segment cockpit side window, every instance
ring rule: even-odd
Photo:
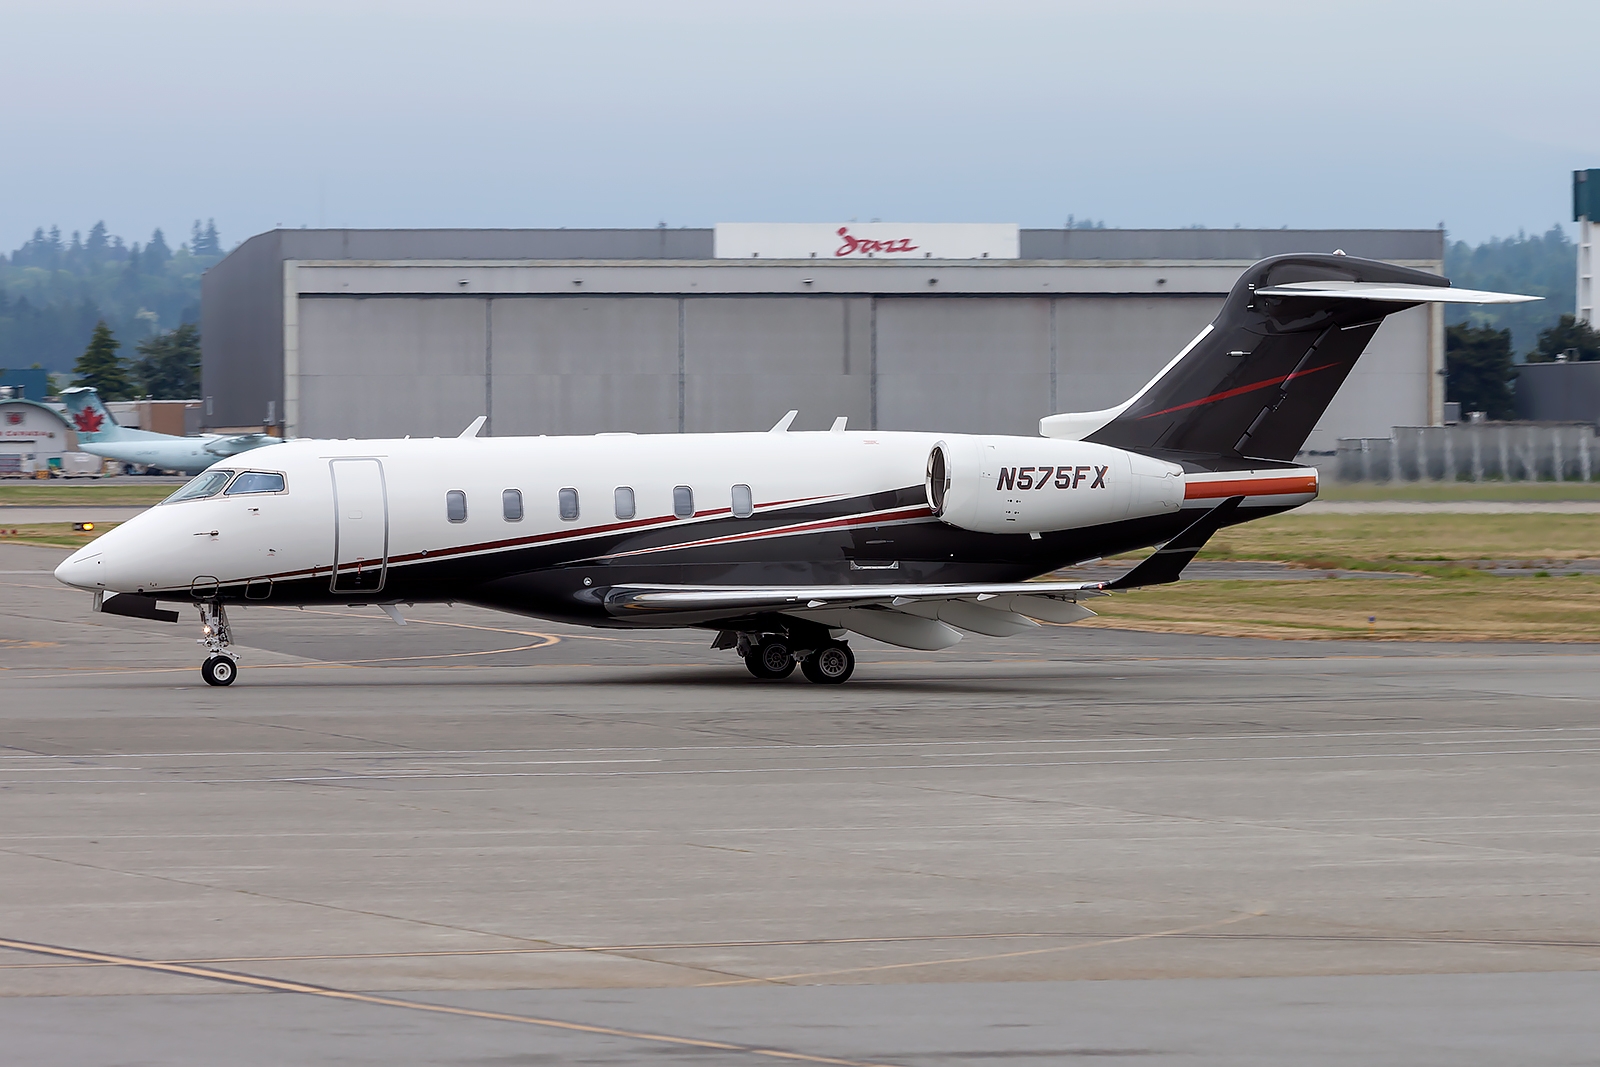
[[[231,470],[208,470],[197,476],[168,498],[162,503],[173,503],[188,500],[199,499],[213,496],[220,492],[233,476],[235,472]]]
[[[285,491],[285,479],[281,473],[246,471],[238,476],[225,491],[224,495],[230,496],[259,493],[280,493]]]

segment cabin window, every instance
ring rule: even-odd
[[[574,488],[561,488],[559,492],[559,510],[560,518],[565,521],[575,520],[580,516],[578,491]]]
[[[502,492],[503,513],[504,519],[509,522],[517,522],[523,520],[523,504],[521,491],[517,489],[507,489]]]
[[[205,472],[197,476],[163,502],[168,503],[214,496],[222,490],[235,472],[228,470],[215,470]]]
[[[692,487],[681,485],[674,487],[673,493],[674,515],[680,519],[692,518],[695,513]]]
[[[754,514],[752,489],[747,485],[740,484],[732,487],[732,511],[735,517],[747,518]]]
[[[634,490],[630,487],[616,487],[614,494],[616,518],[620,520],[632,520],[636,514],[636,506]]]
[[[285,488],[285,480],[283,474],[248,471],[239,475],[225,491],[226,496],[260,493],[274,493],[283,492]]]
[[[465,522],[467,517],[467,507],[466,494],[460,490],[451,490],[446,493],[446,508],[448,521],[455,523]]]

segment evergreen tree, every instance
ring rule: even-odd
[[[203,232],[200,227],[199,220],[195,220],[190,247],[193,254],[198,257],[215,257],[220,258],[223,254],[218,233],[213,219],[209,219]]]
[[[123,362],[116,352],[120,345],[102,318],[95,327],[89,344],[74,366],[74,386],[91,386],[96,388],[102,400],[106,401],[130,399],[132,390]]]
[[[1600,334],[1587,323],[1578,322],[1573,314],[1561,315],[1557,324],[1539,332],[1537,348],[1528,355],[1528,362],[1551,362],[1570,350],[1576,350],[1576,359],[1580,361],[1600,360]]]
[[[133,375],[143,393],[156,399],[188,399],[196,397],[199,393],[201,352],[198,325],[186,323],[170,331],[151,336],[138,344],[139,357],[132,366]]]
[[[1514,418],[1515,410],[1509,384],[1518,375],[1511,358],[1511,331],[1461,323],[1446,327],[1446,400],[1461,402],[1463,412],[1484,411],[1490,419]]]
[[[91,262],[97,262],[105,258],[108,246],[107,231],[103,221],[98,221],[90,230],[85,245],[86,252]]]
[[[1532,349],[1538,332],[1555,324],[1562,308],[1572,308],[1575,302],[1577,248],[1559,224],[1539,235],[1520,233],[1510,238],[1496,238],[1472,247],[1459,241],[1446,245],[1444,271],[1455,286],[1545,297],[1542,301],[1508,305],[1448,306],[1445,312],[1446,325],[1468,321],[1474,325],[1513,330],[1513,352],[1524,353]]]
[[[161,273],[173,255],[166,243],[161,228],[156,228],[149,243],[145,245],[143,252],[143,269],[151,273]]]

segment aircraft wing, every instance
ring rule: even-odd
[[[723,611],[736,614],[754,611],[858,607],[901,607],[921,602],[962,600],[977,603],[1022,596],[1073,602],[1080,598],[1105,595],[1106,582],[1021,582],[985,584],[864,584],[816,586],[751,586],[747,587],[625,584],[614,587],[605,603],[617,615],[691,611]]]
[[[262,433],[250,433],[215,437],[204,445],[206,451],[219,457],[226,457],[267,445],[281,443],[281,439]]]
[[[1102,582],[1021,582],[1017,583],[760,587],[728,587],[623,585],[612,589],[605,602],[613,616],[643,620],[651,616],[671,615],[678,624],[710,623],[757,614],[779,613],[836,630],[848,630],[900,647],[935,650],[957,644],[965,631],[1000,637],[1011,636],[1039,627],[1038,620],[1065,624],[1095,615],[1076,601],[1104,594]]]
[[[1125,575],[1109,581],[1033,581],[1008,583],[870,584],[815,586],[708,586],[624,584],[611,588],[604,601],[615,617],[643,619],[653,615],[674,615],[677,622],[711,622],[754,614],[781,613],[832,628],[847,630],[903,647],[934,650],[954,645],[966,631],[999,637],[1013,636],[1037,627],[1041,621],[1066,625],[1095,615],[1078,601],[1132,588],[1174,582],[1204,544],[1241,504],[1243,497],[1232,497],[1202,515]]]

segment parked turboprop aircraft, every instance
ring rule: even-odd
[[[259,433],[233,434],[209,434],[181,437],[119,426],[100,400],[96,388],[75,387],[62,390],[61,395],[67,406],[69,419],[78,436],[80,450],[120,462],[194,474],[204,470],[221,459],[252,449],[282,442],[279,438]]]
[[[549,619],[612,627],[699,627],[717,633],[712,647],[736,649],[757,678],[783,678],[797,665],[815,683],[843,683],[855,668],[849,632],[918,650],[948,647],[966,631],[1002,637],[1094,614],[1080,602],[1122,589],[1173,581],[1217,528],[1289,510],[1316,497],[1318,473],[1293,458],[1386,315],[1427,302],[1500,303],[1533,298],[1452,289],[1441,276],[1336,254],[1263,259],[1244,273],[1215,319],[1132,398],[1113,409],[1045,417],[1040,438],[882,431],[789,432],[793,411],[768,433],[478,439],[481,418],[456,440],[298,441],[266,447],[210,468],[164,502],[79,550],[54,572],[62,582],[95,591],[97,609],[126,616],[177,620],[159,601],[193,602],[201,615],[207,683],[227,686],[237,674],[226,604],[374,604],[401,622],[399,604],[456,600]],[[1031,580],[1062,566],[1152,545],[1163,546],[1120,578],[1106,582]]]

